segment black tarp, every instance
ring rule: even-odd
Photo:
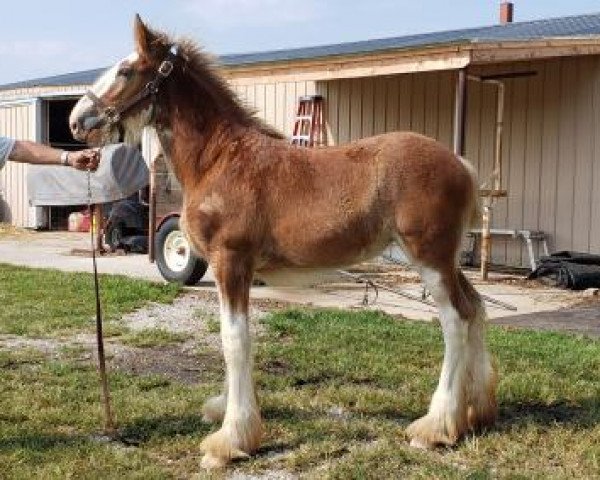
[[[540,259],[538,267],[528,277],[529,279],[544,278],[548,279],[555,285],[574,290],[583,290],[589,288],[600,288],[600,255],[585,253],[566,251],[561,251]]]

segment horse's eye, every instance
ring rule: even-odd
[[[128,78],[132,75],[133,71],[133,69],[129,66],[122,66],[118,69],[117,74],[119,76],[121,76],[127,79]]]

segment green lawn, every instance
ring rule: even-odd
[[[68,273],[55,270],[45,270],[17,267],[0,263],[0,334],[10,334],[34,336],[55,336],[90,330],[94,325],[95,305],[93,283],[93,277],[86,273]],[[123,276],[101,275],[100,277],[104,316],[109,321],[118,319],[123,313],[132,311],[150,301],[167,303],[172,301],[179,292],[179,287],[173,284],[165,285],[152,283]]]
[[[438,326],[425,323],[401,321],[379,313],[305,309],[277,312],[265,317],[256,349],[256,377],[266,428],[266,441],[256,457],[210,477],[225,478],[233,472],[252,474],[283,471],[305,478],[457,478],[597,478],[600,471],[600,342],[558,334],[491,329],[490,344],[500,368],[500,419],[495,429],[466,439],[455,448],[427,452],[410,449],[403,432],[408,423],[425,412],[441,364],[442,342]],[[217,350],[199,346],[196,354],[202,367],[198,382],[182,382],[175,376],[111,371],[111,384],[122,443],[105,443],[96,438],[101,420],[97,374],[88,354],[79,348],[63,348],[57,356],[31,349],[0,349],[0,478],[46,479],[189,478],[199,473],[199,442],[213,427],[202,423],[199,414],[202,401],[220,390],[222,361]],[[44,311],[64,333],[78,330],[89,314],[76,300],[88,277],[62,273],[63,303],[74,307],[59,312],[51,306],[51,296],[38,288],[38,296],[24,296],[19,303],[24,312],[33,298],[46,297],[47,309],[39,311],[35,329],[14,328],[20,324],[0,310],[0,331],[29,336],[51,331],[44,324]],[[145,302],[153,294],[169,302],[174,292],[149,283],[104,277],[103,290],[116,281],[115,293],[106,297],[116,326],[119,314]],[[145,347],[142,355],[159,356],[178,348],[181,340],[163,332],[142,332],[133,345]],[[0,266],[2,300],[20,297],[14,284],[5,280],[20,275],[20,281],[29,284],[44,271],[16,269],[11,274]],[[211,333],[215,330],[213,315],[207,313]],[[194,314],[202,321],[202,304]],[[19,315],[19,305],[13,305],[13,315]],[[121,337],[137,338],[126,331]]]

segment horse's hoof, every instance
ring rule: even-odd
[[[422,449],[432,449],[440,445],[451,446],[455,444],[463,430],[446,419],[440,416],[428,414],[410,424],[407,428],[406,433],[411,439],[410,446]]]
[[[259,414],[255,415],[250,422],[243,424],[237,424],[235,429],[230,425],[222,428],[206,437],[202,442],[200,446],[201,451],[205,454],[202,460],[202,466],[207,469],[218,468],[222,468],[233,460],[249,458],[250,454],[257,450],[260,445],[262,433],[262,428]]]
[[[201,461],[201,467],[207,470],[211,470],[223,468],[229,463],[229,459],[227,459],[220,457],[216,457],[209,454],[205,454]]]

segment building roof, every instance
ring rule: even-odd
[[[519,41],[600,36],[600,13],[584,15],[563,17],[473,28],[420,34],[397,37],[291,49],[267,51],[252,53],[223,55],[219,57],[220,64],[230,67],[237,67],[263,63],[303,60],[317,58],[364,54],[389,50],[411,49],[452,44]],[[104,69],[100,68],[91,70],[29,80],[0,86],[0,90],[49,86],[87,85],[92,83]]]

